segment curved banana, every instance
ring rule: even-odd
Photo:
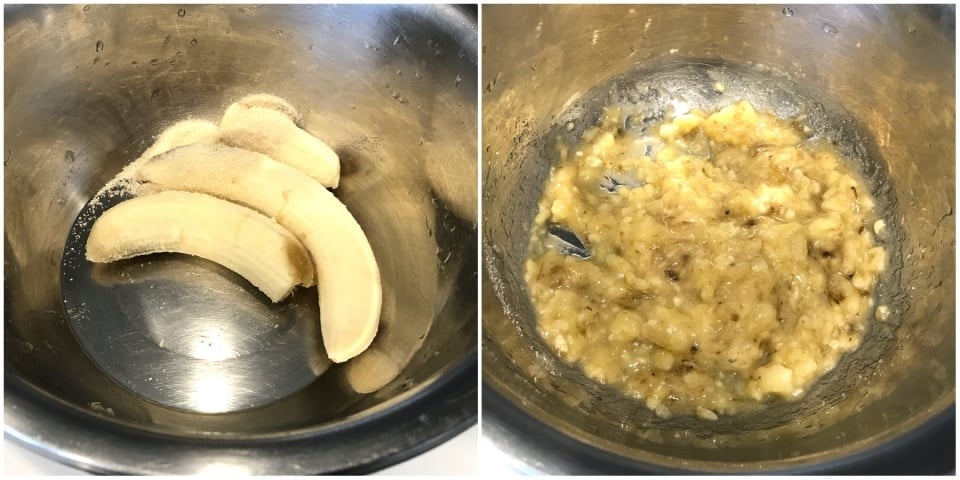
[[[300,171],[261,154],[227,146],[195,144],[179,148],[144,162],[129,172],[131,184],[142,191],[179,190],[202,192],[249,206],[276,220],[302,242],[309,252],[317,269],[316,280],[320,297],[321,330],[325,347],[330,358],[335,362],[343,362],[359,354],[369,346],[378,329],[382,296],[379,272],[373,252],[362,229],[348,210],[332,193]]]
[[[153,144],[140,156],[147,158],[152,157],[181,146],[197,143],[211,144],[219,142],[219,127],[215,123],[204,120],[184,120],[173,125],[164,130]]]
[[[194,255],[220,264],[241,275],[275,302],[285,298],[297,284],[309,286],[313,284],[313,266],[307,252],[299,241],[274,221],[251,209],[204,194],[176,191],[166,191],[126,200],[105,211],[93,224],[86,246],[86,259],[96,263],[105,263],[153,253],[172,252]]]
[[[220,139],[224,144],[245,149],[264,154],[280,162],[291,166],[303,172],[326,187],[336,188],[339,182],[340,166],[339,158],[335,152],[322,141],[298,127],[287,114],[270,108],[234,103],[225,111],[220,124]]]
[[[400,365],[387,354],[375,347],[371,347],[349,363],[345,375],[348,384],[356,393],[365,394],[374,392],[386,385],[400,375],[401,371]]]

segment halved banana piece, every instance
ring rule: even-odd
[[[357,393],[364,394],[375,392],[395,379],[401,372],[400,365],[387,354],[372,346],[347,365],[345,376],[350,387]]]
[[[243,97],[235,103],[249,108],[256,107],[272,110],[282,113],[289,117],[294,123],[299,125],[300,119],[300,115],[296,108],[284,99],[270,94],[254,94]]]
[[[322,336],[327,353],[333,362],[343,362],[359,354],[369,346],[378,329],[382,296],[379,272],[373,252],[364,233],[350,212],[331,192],[297,169],[276,161],[264,155],[229,146],[196,144],[182,147],[144,162],[129,172],[130,178],[140,191],[179,190],[202,192],[249,206],[274,219],[300,240],[308,250],[315,264],[320,302]]]
[[[241,275],[275,302],[283,300],[296,285],[313,285],[313,265],[305,248],[292,234],[274,221],[251,209],[206,194],[178,191],[165,191],[124,201],[108,209],[95,221],[86,244],[86,258],[92,262],[105,263],[153,253],[170,252],[189,254],[218,263]]]
[[[179,122],[169,127],[162,132],[154,143],[143,153],[141,157],[149,158],[181,146],[197,143],[210,144],[219,143],[219,126],[212,122],[204,120],[195,120],[191,119]]]
[[[242,103],[234,103],[225,111],[220,124],[220,141],[227,145],[242,148],[264,154],[280,162],[300,170],[326,187],[336,188],[339,182],[340,166],[339,157],[327,144],[296,126],[287,113],[268,108],[246,105]]]

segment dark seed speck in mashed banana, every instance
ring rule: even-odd
[[[586,134],[580,150],[561,148],[562,162],[552,170],[535,219],[525,274],[542,336],[563,359],[576,364],[591,378],[641,400],[659,416],[694,415],[706,420],[758,409],[770,398],[798,400],[815,380],[834,367],[841,356],[859,347],[872,304],[871,291],[886,262],[886,251],[875,244],[871,229],[881,222],[870,217],[874,204],[868,191],[829,146],[811,144],[793,124],[740,102],[710,114],[696,110],[668,119],[646,137],[624,133],[618,111],[609,109],[602,125]],[[590,252],[586,260],[545,246],[548,227],[556,224],[577,234]]]

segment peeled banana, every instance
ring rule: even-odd
[[[162,132],[154,143],[141,156],[149,158],[181,146],[198,143],[210,144],[219,142],[219,128],[217,124],[203,120],[184,120],[169,127]]]
[[[182,147],[145,161],[129,172],[131,183],[143,192],[171,190],[181,190],[205,193],[248,206],[274,219],[300,240],[309,252],[315,265],[321,312],[321,330],[326,351],[333,362],[343,362],[359,354],[369,346],[378,329],[382,296],[379,272],[373,252],[362,229],[348,210],[331,192],[297,169],[258,153],[223,145],[194,144]]]
[[[313,285],[313,265],[303,245],[289,232],[274,221],[251,209],[206,194],[177,191],[166,191],[137,197],[122,202],[105,211],[93,224],[86,246],[86,258],[91,262],[104,263],[160,252],[184,253],[204,258],[222,265],[241,275],[275,302],[282,300],[298,285]]]
[[[232,104],[223,115],[220,125],[220,141],[224,144],[261,153],[301,171],[326,187],[336,188],[339,182],[340,168],[339,157],[330,147],[316,137],[297,127],[287,111],[280,106],[259,99],[259,105],[270,105],[269,109],[250,102]]]
[[[289,102],[279,97],[268,94],[254,94],[243,97],[235,103],[251,108],[256,107],[277,111],[284,114],[290,118],[294,123],[299,125],[300,121],[300,115],[296,108],[292,106]]]
[[[365,351],[354,360],[348,364],[345,377],[350,387],[356,392],[362,394],[367,394],[378,390],[399,376],[401,370],[400,365],[388,355],[376,348],[372,347]]]

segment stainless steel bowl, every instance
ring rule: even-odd
[[[553,6],[484,6],[483,109],[483,381],[484,433],[532,470],[551,472],[707,472],[940,471],[953,469],[955,379],[955,154],[955,9],[951,6]],[[661,112],[671,102],[711,108],[742,98],[786,116],[806,113],[818,136],[832,138],[866,180],[892,233],[886,241],[892,265],[877,289],[878,302],[890,305],[893,313],[886,323],[872,318],[862,348],[848,355],[798,403],[777,405],[763,413],[704,422],[689,418],[659,419],[641,405],[587,379],[577,369],[561,362],[539,337],[521,274],[528,234],[549,167],[557,160],[556,139],[575,142],[584,129],[596,124],[602,107],[611,103]],[[727,86],[722,96],[712,89],[717,80]]]
[[[5,26],[5,434],[61,461],[94,471],[133,473],[190,473],[206,471],[284,474],[373,470],[417,454],[476,422],[477,230],[476,153],[477,30],[475,9],[440,6],[9,6]],[[165,126],[189,116],[217,120],[227,105],[244,95],[262,92],[280,95],[302,110],[304,128],[328,142],[341,155],[343,176],[336,193],[360,222],[378,259],[384,290],[380,332],[368,356],[328,368],[318,335],[315,290],[304,290],[285,303],[272,305],[241,279],[211,263],[174,255],[156,256],[95,269],[83,260],[82,223],[73,223],[97,190],[145,149]]]

